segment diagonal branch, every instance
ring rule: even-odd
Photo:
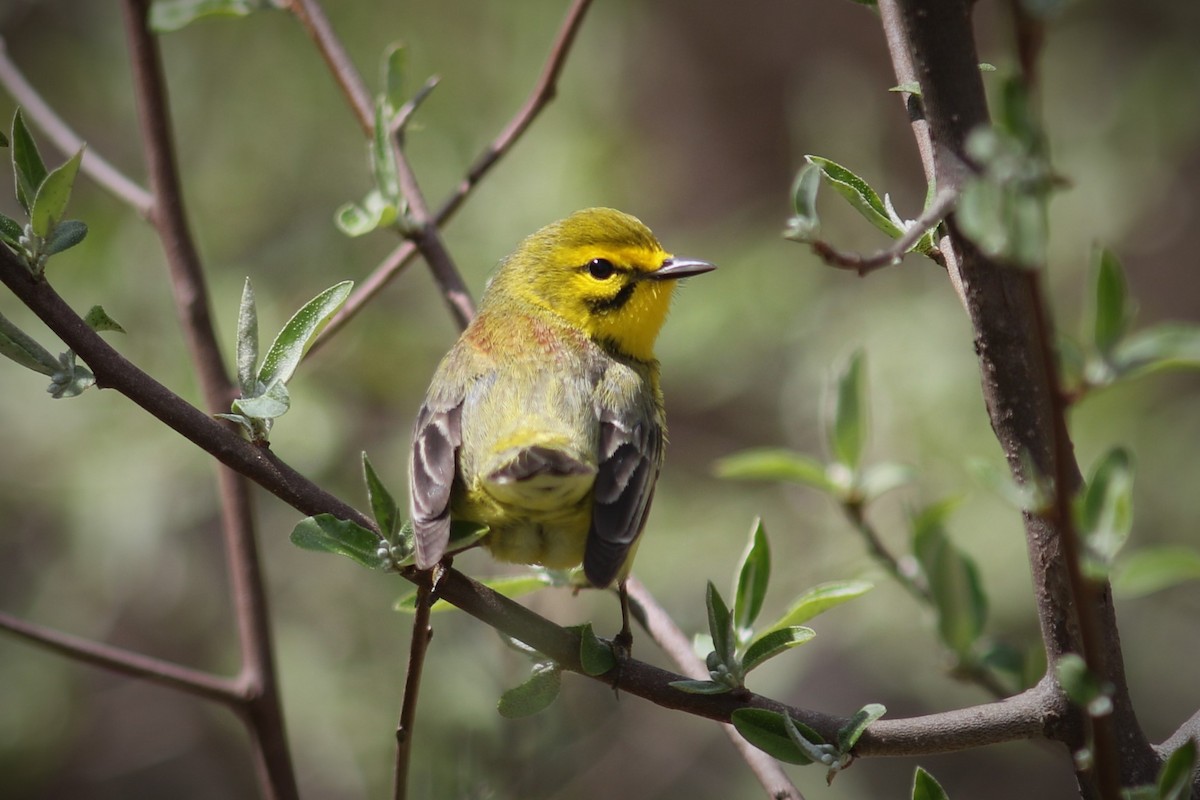
[[[236,682],[111,645],[68,634],[5,614],[0,611],[0,629],[35,644],[70,658],[206,699],[235,707],[245,702],[245,690]]]
[[[69,157],[83,148],[85,143],[49,105],[26,79],[9,56],[4,39],[0,36],[0,82],[29,116],[61,151]],[[142,218],[149,219],[153,200],[149,192],[126,176],[91,148],[84,153],[80,168],[103,188],[134,209]]]
[[[528,98],[497,137],[487,145],[468,170],[467,174],[440,206],[435,216],[436,224],[441,227],[448,223],[470,193],[490,170],[511,149],[534,120],[556,95],[558,80],[592,0],[574,0],[555,38],[543,69]],[[395,248],[367,278],[359,283],[347,300],[317,337],[309,352],[323,344],[347,323],[403,269],[417,252],[416,245],[407,240]]]

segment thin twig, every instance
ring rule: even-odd
[[[430,213],[410,163],[399,141],[399,136],[393,136],[397,176],[401,193],[407,207],[405,235],[412,240],[425,259],[448,307],[460,328],[464,328],[474,315],[474,306],[469,292],[441,237],[436,218]],[[302,23],[322,55],[351,106],[367,137],[374,136],[374,114],[371,96],[361,76],[357,71],[317,0],[288,0],[287,6]]]
[[[953,209],[958,199],[958,190],[949,188],[938,192],[933,200],[917,219],[911,222],[903,234],[888,247],[870,255],[841,251],[823,240],[817,239],[808,242],[813,250],[830,266],[841,269],[852,270],[863,276],[880,268],[898,265],[906,253],[929,231],[939,225]],[[945,268],[945,260],[936,248],[926,255]]]
[[[475,160],[464,178],[440,206],[435,216],[438,227],[447,224],[466,198],[490,170],[513,146],[533,121],[556,95],[558,80],[591,0],[575,0],[557,34],[538,80],[528,98],[500,133]],[[366,279],[358,284],[347,300],[319,334],[310,349],[310,353],[329,339],[348,322],[410,262],[418,250],[411,242],[405,241],[394,249]]]
[[[8,54],[4,38],[0,36],[0,82],[20,105],[26,114],[46,135],[62,153],[72,156],[86,144],[49,105],[26,79]],[[129,205],[143,218],[149,219],[153,200],[149,192],[126,176],[90,147],[84,153],[80,169],[119,200]]]
[[[648,590],[636,577],[630,576],[626,582],[626,590],[639,609],[638,619],[651,637],[671,659],[685,676],[696,680],[707,680],[710,676],[708,670],[692,648],[690,640]],[[778,761],[752,745],[730,724],[722,725],[732,744],[749,767],[772,800],[804,800],[804,796],[786,775]]]
[[[239,683],[204,672],[107,644],[68,634],[11,616],[0,611],[0,628],[32,643],[70,658],[185,693],[235,707],[245,701],[245,693]]]
[[[913,569],[906,568],[901,562],[886,546],[872,524],[866,518],[863,503],[850,502],[842,505],[843,513],[863,539],[870,555],[907,591],[917,600],[924,605],[933,606],[933,599],[928,584],[919,579]]]
[[[433,632],[430,622],[434,576],[433,569],[419,572],[409,657],[402,705],[396,733],[396,754],[393,781],[393,797],[397,800],[404,800],[408,795],[408,781],[416,713],[425,658]]]
[[[183,195],[175,153],[163,66],[157,39],[147,27],[148,0],[124,0],[125,24],[145,155],[153,194],[152,217],[166,255],[177,314],[182,324],[192,360],[210,413],[226,412],[236,392],[224,363],[211,318],[209,297],[203,268],[183,207]],[[256,765],[265,795],[286,800],[300,796],[288,746],[274,655],[264,576],[258,551],[249,483],[244,476],[218,463],[217,472],[225,553],[231,580],[231,594],[243,663],[239,680],[248,687],[245,703],[238,709],[254,743]]]

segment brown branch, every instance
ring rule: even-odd
[[[408,795],[408,777],[413,741],[413,734],[422,673],[429,644],[433,634],[430,620],[434,574],[432,570],[418,572],[416,601],[405,686],[400,716],[396,732],[396,754],[393,778],[393,797],[397,800],[404,800]]]
[[[1026,484],[1041,475],[1061,474],[1060,490],[1074,494],[1082,482],[1064,426],[1059,427],[1055,390],[1043,364],[1042,347],[1036,332],[1038,307],[1022,273],[983,255],[958,230],[953,215],[948,219],[949,243],[941,247],[949,272],[973,326],[987,412],[1016,480]],[[899,83],[919,82],[922,96],[918,107],[909,102],[927,176],[940,190],[959,189],[970,172],[964,155],[967,135],[974,128],[989,123],[970,22],[970,4],[962,0],[880,0],[879,8]],[[1050,665],[1064,654],[1083,650],[1075,613],[1093,616],[1102,634],[1107,670],[1101,675],[1115,686],[1113,723],[1122,736],[1119,758],[1121,777],[1127,786],[1153,781],[1157,761],[1140,729],[1128,695],[1115,618],[1107,587],[1095,603],[1073,595],[1062,526],[1054,521],[1026,513],[1025,526],[1042,635]],[[1050,735],[1075,750],[1085,745],[1082,712],[1071,708]],[[1086,794],[1103,791],[1107,781],[1097,781],[1091,773],[1079,773]],[[1027,474],[1025,453],[1036,472]]]
[[[0,611],[0,628],[22,639],[70,658],[185,693],[234,707],[245,702],[246,696],[244,689],[239,683],[207,673],[103,643],[68,634],[14,617]]]
[[[186,218],[170,120],[169,103],[158,42],[147,26],[148,1],[124,0],[125,22],[145,156],[153,195],[152,218],[166,254],[175,304],[209,413],[226,412],[236,392],[225,367],[212,322],[208,292],[202,264]],[[253,742],[260,782],[267,796],[288,800],[299,795],[286,733],[275,661],[264,577],[257,545],[249,482],[242,475],[222,465],[216,465],[225,553],[230,574],[232,599],[243,662],[239,681],[248,687],[244,701],[237,710],[247,725]]]
[[[447,224],[469,194],[498,161],[511,149],[534,120],[556,95],[558,80],[591,0],[574,0],[557,34],[537,82],[528,98],[501,132],[475,160],[464,178],[439,208],[434,218],[438,227]],[[406,241],[396,247],[366,280],[362,281],[317,337],[309,352],[314,350],[329,339],[348,322],[408,264],[418,250],[412,242]]]
[[[22,108],[29,119],[35,122],[60,151],[71,157],[86,144],[49,105],[27,80],[9,56],[4,38],[0,35],[0,82]],[[153,200],[151,194],[122,173],[92,149],[87,149],[79,168],[119,200],[129,205],[143,218],[149,219]]]
[[[671,659],[686,677],[696,680],[708,680],[710,676],[706,666],[694,652],[690,640],[648,590],[636,577],[630,576],[625,583],[629,598],[637,605],[635,615],[650,636]],[[789,779],[778,761],[752,745],[731,725],[725,723],[723,727],[732,744],[772,800],[804,800],[802,793]]]

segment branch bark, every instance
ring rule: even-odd
[[[949,235],[942,250],[950,274],[972,324],[982,380],[983,395],[990,421],[1015,478],[1022,483],[1059,474],[1061,490],[1074,494],[1082,483],[1051,376],[1057,367],[1044,361],[1041,301],[1021,272],[986,258],[958,231],[953,214],[948,220]],[[922,98],[906,97],[928,179],[942,191],[960,189],[971,171],[964,153],[968,133],[989,121],[970,21],[970,4],[962,0],[880,0],[880,11],[899,83],[919,82]],[[1074,593],[1069,567],[1070,547],[1063,542],[1072,532],[1058,521],[1027,514],[1024,519],[1040,625],[1049,665],[1070,652],[1085,653],[1079,622],[1080,614],[1096,625],[1103,653],[1088,664],[1114,686],[1114,711],[1111,722],[1119,738],[1115,754],[1097,753],[1097,760],[1115,760],[1124,786],[1153,781],[1157,764],[1153,752],[1140,729],[1129,698],[1111,594],[1106,585],[1092,603]],[[1076,751],[1086,743],[1086,717],[1073,708],[1050,735]],[[1085,796],[1114,790],[1105,776],[1079,772]],[[1035,472],[1027,473],[1025,453]]]

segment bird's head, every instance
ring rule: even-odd
[[[665,319],[676,280],[715,269],[709,262],[674,257],[663,249],[650,230],[633,216],[609,208],[590,208],[575,213],[532,234],[501,265],[493,280],[493,290],[546,308],[582,330],[599,343],[646,362],[653,359],[653,345]]]

